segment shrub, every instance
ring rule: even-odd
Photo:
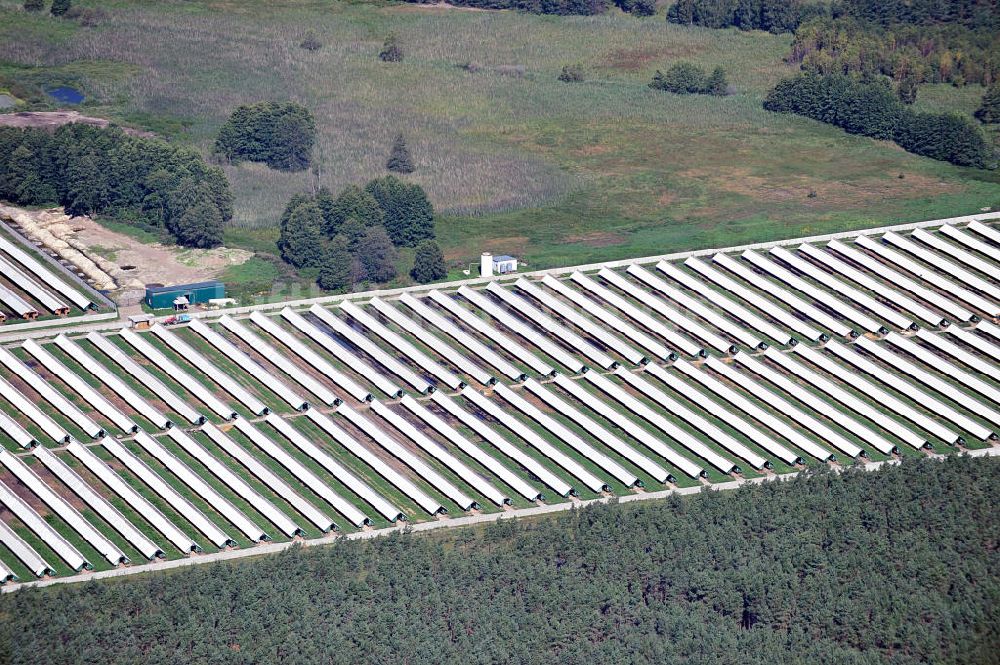
[[[39,12],[44,10],[44,0],[25,0],[23,4],[23,8],[27,11],[34,12]]]
[[[314,32],[309,32],[305,37],[300,44],[301,48],[308,51],[317,51],[323,46]]]
[[[379,55],[379,59],[385,62],[402,62],[404,55],[395,35],[390,35],[385,41]]]
[[[664,72],[657,70],[649,86],[651,88],[679,94],[706,94],[722,96],[728,93],[728,84],[724,70],[719,66],[709,76],[702,69],[688,62],[679,62],[672,66]]]
[[[71,8],[71,0],[53,0],[50,10],[50,13],[54,16],[64,16]]]
[[[564,65],[560,74],[557,80],[564,82],[582,82],[585,80],[584,71],[582,64],[573,64],[571,65]]]

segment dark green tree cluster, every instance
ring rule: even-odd
[[[392,175],[370,181],[364,188],[351,184],[336,196],[324,188],[315,197],[299,193],[290,200],[281,218],[278,247],[283,259],[297,268],[320,268],[318,283],[327,290],[343,290],[360,281],[387,282],[396,276],[397,247],[417,247],[421,242],[434,239],[434,211],[420,185],[405,183]]]
[[[655,0],[615,0],[615,4],[623,11],[636,16],[645,17],[654,15],[656,12],[656,4]]]
[[[235,164],[241,161],[262,162],[275,169],[286,171],[300,171],[309,167],[316,134],[315,122],[309,110],[294,102],[263,102],[255,104],[239,106],[220,130],[213,150]]]
[[[826,17],[805,22],[796,30],[793,44],[786,60],[791,63],[800,63],[803,70],[821,73],[844,73],[855,72],[867,75],[882,74],[902,82],[908,79],[915,83],[988,84],[1000,78],[1000,31],[968,29],[958,25],[897,25],[890,28],[848,17],[834,18]]]
[[[679,94],[705,94],[717,96],[723,96],[728,94],[728,84],[724,70],[720,67],[716,68],[710,75],[703,70],[690,62],[679,62],[669,68],[664,72],[657,70],[649,86],[650,88]]]
[[[451,4],[462,7],[471,7],[479,9],[504,10],[513,10],[527,13],[561,15],[596,15],[605,13],[610,5],[609,0],[454,0]],[[412,2],[424,3],[430,0],[408,0]]]
[[[835,0],[831,2],[815,2],[803,0],[678,0],[668,9],[667,20],[674,23],[696,25],[712,28],[762,29],[777,33],[793,31],[802,23],[817,16],[848,16],[872,25],[888,26],[911,25],[957,25],[978,30],[1000,30],[1000,4],[993,0]]]
[[[993,161],[992,152],[981,131],[969,118],[954,114],[926,113],[913,111],[899,100],[885,79],[862,80],[851,76],[804,73],[780,82],[766,97],[763,108],[770,111],[797,114],[837,126],[848,132],[883,140],[893,140],[909,152],[963,166],[984,167]]]
[[[40,12],[44,10],[45,5],[43,0],[25,0],[23,4],[23,8],[27,11],[34,12]]]
[[[1000,29],[1000,5],[994,0],[841,0],[833,6],[839,12],[869,22],[887,26],[906,24],[920,25],[955,24],[977,29],[982,28],[994,30]]]
[[[799,0],[677,0],[667,11],[667,22],[713,28],[736,27],[743,30],[764,30],[776,33],[793,31],[805,17],[814,12],[822,11],[821,6]]]
[[[0,596],[0,643],[9,664],[221,663],[471,665],[521,664],[684,665],[974,665],[995,663],[1000,643],[1000,550],[995,498],[1000,492],[1000,460],[966,458],[911,460],[873,472],[821,473],[724,492],[707,491],[691,497],[589,507],[547,518],[501,521],[481,528],[348,541],[134,577],[21,591]]]
[[[208,166],[196,151],[170,145],[160,140],[131,136],[114,127],[105,129],[81,124],[66,124],[51,132],[38,129],[0,128],[0,198],[24,205],[61,204],[70,215],[105,215],[136,226],[164,229],[182,246],[211,247],[221,244],[224,226],[232,219],[232,199],[228,183],[220,169]]]

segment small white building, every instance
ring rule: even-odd
[[[494,256],[488,252],[483,252],[481,256],[481,264],[480,269],[482,277],[490,277],[494,275],[501,275],[509,273],[516,272],[518,268],[518,260],[514,257],[508,255]]]

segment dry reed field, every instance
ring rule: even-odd
[[[295,100],[314,111],[319,132],[315,173],[286,174],[247,164],[225,168],[237,196],[233,242],[270,238],[283,205],[293,193],[323,184],[334,190],[381,174],[392,137],[404,133],[418,167],[410,178],[424,186],[439,212],[438,234],[448,260],[457,267],[485,249],[520,255],[533,267],[572,264],[969,213],[1000,202],[1000,181],[995,174],[965,170],[907,154],[892,145],[852,136],[812,121],[766,113],[759,104],[770,86],[794,69],[782,60],[792,36],[708,30],[666,24],[661,15],[642,20],[615,12],[602,17],[549,17],[384,4],[324,2],[81,2],[108,12],[98,27],[87,28],[19,10],[20,2],[0,0],[0,61],[3,72],[79,82],[89,95],[88,110],[156,129],[208,152],[217,129],[236,105],[263,100]],[[736,94],[723,98],[669,95],[645,86],[654,72],[682,59],[707,67],[724,66]],[[979,88],[930,90],[928,105],[965,109]],[[397,34],[405,54],[403,63],[381,63],[376,56],[388,34]],[[583,63],[588,79],[575,85],[556,80],[563,64]],[[324,46],[311,53],[298,45],[311,32]]]

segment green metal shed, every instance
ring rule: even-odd
[[[145,301],[148,306],[154,309],[173,309],[175,300],[179,298],[186,298],[191,305],[206,303],[211,299],[225,297],[225,285],[218,281],[211,281],[198,283],[156,287],[147,287]]]

